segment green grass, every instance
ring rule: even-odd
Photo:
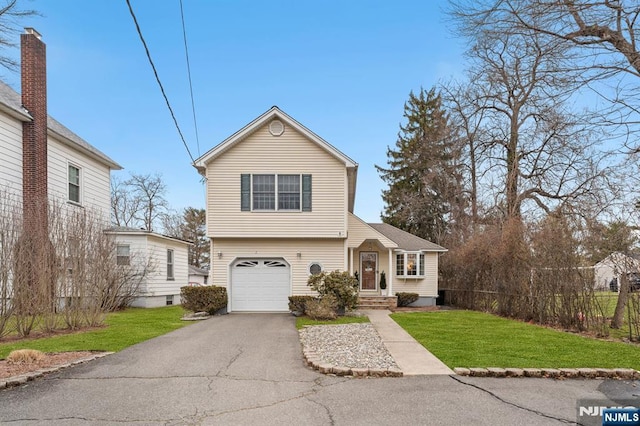
[[[0,359],[4,359],[12,350],[28,348],[48,352],[83,351],[119,351],[127,347],[146,340],[165,334],[188,324],[189,323],[179,320],[185,311],[179,306],[143,309],[141,308],[130,308],[123,311],[108,314],[105,321],[106,327],[95,329],[88,331],[42,338],[13,341],[3,343],[0,339]]]
[[[629,368],[640,369],[640,347],[619,342],[603,341],[508,319],[484,313],[469,311],[442,311],[422,313],[393,313],[391,317],[425,347],[450,367],[576,368],[580,367],[603,368]]]
[[[335,325],[339,324],[360,323],[368,323],[369,321],[368,317],[364,316],[340,316],[334,320],[324,321],[313,320],[305,316],[301,316],[296,319],[296,328],[300,329],[305,326],[310,325]]]

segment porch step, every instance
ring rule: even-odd
[[[358,303],[358,309],[393,309],[397,307],[397,296],[360,296]]]

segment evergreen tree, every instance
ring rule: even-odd
[[[422,88],[417,96],[412,91],[404,107],[404,117],[407,123],[401,126],[394,149],[388,148],[387,153],[388,168],[376,166],[381,178],[390,186],[381,194],[386,205],[381,219],[387,223],[440,244],[448,232],[451,213],[462,197],[460,168],[457,164],[461,155],[457,141],[448,120],[448,116],[442,106],[441,96],[433,89],[426,91]]]

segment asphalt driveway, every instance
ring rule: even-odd
[[[584,398],[635,398],[635,383],[621,381],[526,379],[489,379],[442,376],[418,376],[402,378],[356,379],[321,375],[304,367],[294,317],[282,314],[232,314],[197,323],[98,360],[50,375],[19,387],[0,391],[0,424],[59,424],[63,425],[133,423],[148,425],[269,424],[341,425],[402,424],[507,424],[540,425],[573,423],[576,419],[576,400]]]

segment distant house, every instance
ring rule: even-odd
[[[611,290],[610,285],[615,279],[615,290],[617,291],[620,278],[623,274],[630,274],[640,272],[640,261],[638,258],[618,252],[614,252],[601,261],[594,265],[594,288],[597,290]]]
[[[209,270],[196,267],[192,265],[189,265],[189,286],[203,286],[208,285],[208,280]]]
[[[181,304],[180,293],[180,288],[189,284],[188,252],[189,242],[175,238],[140,229],[121,227],[113,227],[106,232],[115,235],[118,263],[128,265],[133,261],[141,265],[148,265],[150,271],[139,284],[137,297],[131,306],[137,307],[156,307],[177,304]]]
[[[229,296],[228,311],[288,311],[288,296],[313,293],[307,285],[309,275],[323,271],[343,270],[359,276],[359,291],[361,296],[380,297],[385,293],[414,292],[420,294],[419,305],[434,305],[438,294],[438,257],[447,249],[385,224],[368,224],[353,214],[358,164],[343,153],[278,108],[274,106],[195,161],[196,168],[206,177],[207,209],[207,235],[211,240],[211,259],[210,281],[227,288]],[[386,274],[387,289],[380,289],[381,272]]]

